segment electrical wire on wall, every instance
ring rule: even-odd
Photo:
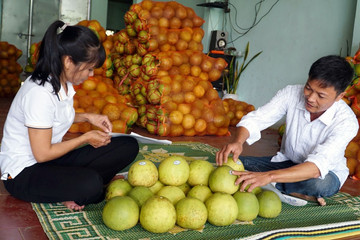
[[[227,24],[227,17],[229,20],[230,26],[232,30],[233,30],[238,34],[240,35],[235,38],[236,39],[232,39],[232,31],[229,34],[231,40],[227,43],[230,44],[231,42],[234,47],[234,42],[245,35],[252,29],[261,22],[264,17],[270,13],[270,12],[273,8],[279,1],[280,0],[276,0],[268,10],[266,13],[264,13],[260,18],[258,15],[262,6],[262,3],[266,1],[265,0],[261,0],[255,4],[255,12],[253,21],[250,27],[243,27],[239,26],[237,19],[238,12],[237,11],[236,7],[229,1],[228,3],[231,8],[234,9],[235,13],[234,20],[235,18],[235,26],[233,23],[230,14],[231,13],[227,14],[225,12],[224,20],[224,24]]]

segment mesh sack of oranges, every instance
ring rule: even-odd
[[[178,75],[166,75],[148,81],[138,80],[131,85],[131,95],[133,96],[134,102],[138,107],[139,118],[137,124],[147,129],[150,133],[162,136],[179,136],[183,135],[188,136],[215,135],[222,136],[228,134],[228,127],[230,123],[230,119],[227,115],[222,101],[219,97],[218,92],[212,87],[211,83],[198,77]]]
[[[349,169],[349,176],[354,179],[359,180],[360,178],[360,131],[359,131],[355,137],[348,145],[345,151],[345,156],[347,160],[347,166]]]
[[[17,61],[20,56],[22,55],[22,51],[14,46],[14,45],[9,43],[3,40],[0,44],[0,97],[14,97],[20,87],[21,82],[20,78],[20,74],[23,70],[21,66]]]
[[[76,93],[74,97],[74,105],[75,111],[79,113],[83,112],[103,114],[108,116],[113,125],[113,132],[126,133],[129,129],[137,120],[138,116],[136,108],[132,107],[130,98],[119,94],[117,90],[113,85],[113,80],[108,78],[104,78],[98,75],[93,76],[95,77],[91,77],[86,80],[80,85],[75,87]],[[98,129],[95,127],[88,123],[74,123],[68,131],[72,133],[81,132],[83,133],[93,129]]]
[[[236,125],[242,118],[244,116],[248,113],[256,109],[255,108],[254,106],[243,101],[239,101],[229,98],[223,100],[223,104],[225,109],[226,115],[229,117],[230,121],[230,126],[236,126]]]
[[[212,58],[202,53],[202,39],[205,32],[200,28],[204,21],[195,14],[194,10],[173,1],[169,2],[158,2],[146,0],[138,4],[134,4],[124,16],[126,28],[113,36],[115,52],[113,59],[115,70],[116,86],[121,93],[128,94],[129,92],[138,108],[155,109],[163,113],[163,116],[153,118],[154,114],[144,114],[142,110],[137,125],[147,128],[149,132],[163,136],[174,136],[185,135],[189,136],[209,134],[214,135],[224,135],[228,133],[229,120],[225,113],[225,110],[216,90],[213,89],[210,82],[218,79],[227,64],[225,60]]]

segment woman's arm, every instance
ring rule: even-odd
[[[81,136],[62,142],[53,144],[51,143],[52,133],[52,128],[44,129],[28,128],[28,132],[30,141],[31,148],[34,156],[37,162],[47,162],[62,156],[80,146],[85,144],[89,144],[96,148],[107,145],[110,142],[111,136],[107,133],[101,131],[93,130],[81,135]]]

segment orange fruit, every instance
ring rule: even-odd
[[[228,132],[229,132],[227,127],[223,127],[219,128],[216,134],[216,135],[220,136],[224,136],[228,134]]]
[[[198,85],[196,86],[195,86],[193,90],[194,94],[197,98],[200,98],[204,96],[205,92],[205,90],[202,86]]]
[[[90,91],[96,89],[96,85],[97,85],[94,79],[88,78],[90,79],[85,80],[82,84],[82,88],[85,90]]]
[[[102,110],[102,114],[107,115],[110,121],[112,121],[116,120],[120,118],[121,113],[117,105],[110,103],[109,103],[105,105]]]
[[[215,126],[214,123],[210,122],[208,122],[207,125],[206,130],[209,135],[214,135],[216,134],[218,130]]]
[[[196,119],[200,118],[202,114],[201,110],[197,108],[193,108],[190,113],[192,114],[190,115],[193,115],[195,119]]]
[[[78,98],[74,98],[73,101],[73,106],[74,108],[78,108],[79,107],[79,103]]]
[[[172,125],[181,124],[181,123],[183,120],[183,113],[179,111],[175,110],[176,111],[172,111],[169,116],[170,122],[171,120]]]
[[[175,124],[171,124],[170,129],[170,136],[179,136],[183,135],[184,131],[183,127],[180,125]]]
[[[113,95],[107,95],[105,98],[105,99],[107,102],[116,104],[117,102],[117,97]]]
[[[93,98],[100,97],[101,96],[100,93],[94,90],[90,91],[89,90],[88,95],[91,96]]]
[[[106,100],[100,97],[96,97],[98,98],[94,98],[93,101],[93,105],[101,111],[102,109],[106,104],[107,103]]]
[[[348,158],[357,158],[357,155],[360,147],[359,146],[356,142],[352,141],[347,145],[345,152],[345,157]]]
[[[184,129],[189,129],[193,128],[193,127],[195,124],[195,118],[190,114],[185,114],[183,117],[182,125]]]
[[[180,92],[180,93],[173,94],[172,97],[172,101],[179,104],[184,102],[184,94]]]
[[[164,106],[164,108],[168,111],[166,112],[171,112],[177,109],[177,105],[176,103],[172,101],[169,101],[165,103]]]
[[[197,119],[195,123],[194,128],[195,131],[200,133],[205,131],[207,126],[207,124],[205,120],[200,118],[201,119]]]
[[[101,93],[107,92],[108,88],[107,84],[103,82],[99,82],[96,87],[96,90]]]
[[[235,115],[238,120],[239,120],[244,116],[244,112],[239,110],[235,112]]]
[[[75,123],[71,125],[68,131],[68,132],[72,133],[76,133],[79,132],[79,124],[77,123]]]
[[[224,126],[225,122],[226,119],[225,119],[224,115],[222,115],[216,114],[214,117],[213,122],[216,127],[219,128],[223,126]]]
[[[92,106],[88,106],[90,107],[85,108],[85,112],[88,113],[93,113],[100,114],[100,109],[96,108],[98,107]]]
[[[193,91],[193,90],[195,86],[195,82],[193,80],[187,79],[185,80],[183,80],[182,85],[182,87],[183,91],[188,92]]]
[[[85,113],[85,110],[82,108],[76,108],[75,111],[77,113]]]
[[[90,106],[92,106],[93,102],[93,98],[91,96],[85,95],[86,96],[81,96],[78,98],[79,102],[79,105],[80,107],[85,109],[86,108]]]
[[[358,160],[354,158],[347,158],[347,166],[349,169],[349,175],[351,176],[355,174],[356,167],[358,164]]]
[[[112,130],[113,132],[122,133],[126,133],[127,131],[127,126],[125,121],[123,120],[116,120],[112,121],[112,126],[113,124]]]
[[[84,133],[89,131],[92,130],[91,125],[90,123],[86,122],[81,122],[83,123],[79,123],[79,132],[80,132]]]
[[[203,110],[202,117],[207,123],[213,122],[214,114],[211,109],[207,108]]]
[[[196,135],[196,131],[192,128],[188,129],[184,129],[184,135],[187,136],[191,137]]]
[[[83,89],[77,89],[76,92],[76,96],[79,96],[77,97],[82,96],[83,96],[87,95],[87,91]]]
[[[205,94],[205,95],[209,102],[210,101],[220,98],[219,97],[218,92],[214,89],[212,88],[208,90]]]
[[[176,109],[182,113],[182,114],[186,114],[190,113],[191,109],[191,105],[189,104],[184,103],[180,103],[179,105],[178,103],[178,108]]]
[[[199,76],[201,72],[201,68],[198,66],[191,66],[191,67],[190,71],[192,76],[197,77]]]
[[[173,80],[171,84],[171,87],[172,93],[179,93],[181,90],[181,83],[179,81]]]

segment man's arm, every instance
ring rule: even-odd
[[[230,143],[224,146],[220,151],[216,153],[216,161],[217,165],[221,166],[222,164],[227,162],[228,157],[232,152],[234,161],[236,161],[242,152],[243,148],[243,145],[245,142],[249,137],[249,131],[244,127],[238,127],[236,133],[234,140]]]
[[[248,192],[252,191],[255,187],[259,187],[264,186],[272,182],[276,182],[285,183],[302,181],[307,179],[316,178],[320,177],[320,172],[318,168],[314,163],[310,162],[305,162],[285,169],[275,170],[264,172],[257,172],[243,171],[239,172],[237,171],[233,171],[233,174],[239,176],[235,183],[238,184],[242,183],[240,190],[244,191],[247,185],[250,185]]]

